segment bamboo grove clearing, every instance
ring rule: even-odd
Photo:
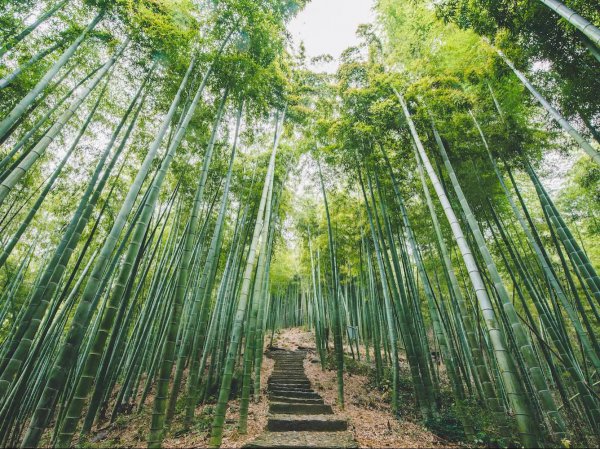
[[[1,447],[93,447],[92,432],[123,417],[146,412],[144,439],[149,447],[161,447],[166,436],[185,434],[198,425],[198,406],[211,403],[209,446],[221,447],[229,400],[239,398],[238,433],[246,433],[250,401],[260,401],[263,352],[277,330],[299,326],[312,332],[321,369],[337,371],[338,406],[344,408],[344,374],[361,365],[401,421],[412,406],[420,423],[460,445],[495,447],[583,447],[600,445],[600,26],[600,8],[590,0],[507,0],[375,1],[376,23],[358,27],[359,44],[344,51],[336,74],[320,73],[298,43],[291,44],[285,27],[306,5],[306,0],[44,0],[2,0],[0,6],[0,439]]]

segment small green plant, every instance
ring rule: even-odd
[[[370,366],[349,356],[345,356],[344,365],[345,371],[351,375],[357,375],[368,376],[372,374],[373,370]]]
[[[462,428],[459,417],[463,416],[467,417],[475,432],[472,439],[472,443],[490,448],[520,447],[520,443],[516,438],[518,434],[514,423],[507,414],[502,421],[499,421],[499,416],[485,409],[476,401],[457,401],[454,403],[450,403],[450,395],[442,403],[442,417],[446,416],[449,421],[454,421]],[[451,439],[451,431],[447,435],[443,433],[451,430],[443,426],[436,428],[434,423],[432,430],[441,436],[452,441],[460,441]],[[463,432],[462,442],[466,439]]]
[[[209,431],[212,423],[214,407],[210,405],[205,407],[204,407],[199,415],[196,419],[195,425],[195,429],[200,432],[205,432]]]
[[[461,422],[452,409],[446,409],[437,416],[428,418],[425,422],[425,425],[437,435],[449,441],[457,442],[465,440],[465,433]]]
[[[123,428],[127,427],[128,423],[128,420],[126,415],[118,415],[115,421],[115,426],[118,428]]]

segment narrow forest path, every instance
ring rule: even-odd
[[[414,408],[414,399],[411,386],[403,395],[403,415],[399,418],[394,415],[389,404],[389,390],[374,387],[371,372],[365,359],[365,348],[360,344],[361,360],[352,371],[344,373],[345,408],[341,407],[337,399],[337,385],[336,372],[333,368],[323,370],[315,346],[315,337],[313,332],[298,327],[279,330],[273,335],[272,346],[281,349],[277,351],[265,351],[266,365],[274,364],[265,386],[261,389],[268,399],[268,407],[264,406],[254,415],[255,425],[264,422],[265,431],[256,438],[244,441],[240,446],[251,447],[309,447],[314,440],[318,441],[317,447],[326,447],[334,438],[339,437],[334,446],[370,448],[456,448],[461,446],[447,441],[424,426]],[[329,432],[319,431],[283,431],[273,432],[269,430],[269,421],[290,413],[280,414],[281,409],[278,391],[281,385],[290,385],[291,381],[300,382],[316,395],[311,402],[327,406],[322,410],[332,410],[333,414],[324,415],[332,419],[346,421],[348,431],[337,431],[330,439]],[[405,358],[401,356],[401,368],[407,377],[409,368]],[[351,353],[350,348],[346,347],[347,354]],[[299,403],[295,401],[287,404]]]
[[[291,351],[283,350],[271,350],[269,356],[275,360],[275,367],[268,384],[269,400],[269,415],[267,427],[264,433],[252,442],[245,446],[251,448],[270,448],[274,447],[283,448],[315,447],[326,448],[354,448],[359,446],[348,429],[348,419],[335,415],[331,406],[324,403],[323,398],[311,388],[311,384],[305,372],[303,361],[306,356],[306,351],[302,350]]]

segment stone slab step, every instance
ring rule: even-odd
[[[277,395],[271,394],[269,399],[274,402],[279,402],[299,404],[324,404],[324,400],[321,398],[308,398],[310,399],[303,398],[293,398],[281,395]]]
[[[304,370],[291,371],[287,370],[274,370],[272,374],[271,373],[271,377],[298,377],[307,378],[305,373]]]
[[[289,393],[297,394],[295,393],[308,394],[310,398],[313,394],[317,394],[318,396],[316,397],[320,397],[314,390],[310,389],[293,389],[283,388],[271,387],[266,390],[270,393],[282,395],[286,395]],[[291,396],[289,397],[293,397],[295,396]]]
[[[271,389],[271,387],[292,388],[299,388],[310,389],[311,387],[310,383],[306,382],[286,382],[283,381],[279,382],[269,382],[268,385]]]
[[[332,415],[333,411],[331,405],[319,404],[306,404],[290,403],[270,402],[269,407],[269,412],[273,414],[316,415],[322,414],[325,415]]]
[[[263,434],[253,441],[245,445],[246,448],[280,448],[284,449],[297,448],[321,448],[325,449],[336,448],[358,448],[358,444],[353,438],[351,432],[319,432],[317,436],[313,432],[293,431],[286,432],[271,432]]]
[[[276,386],[280,386],[283,388],[307,389],[311,388],[310,382],[306,381],[292,381],[285,379],[276,379],[278,380],[267,382],[270,387]]]
[[[292,398],[296,398],[317,399],[322,397],[314,392],[294,391],[290,391],[274,389],[269,391],[274,395],[283,396]]]
[[[276,358],[275,361],[276,364],[291,364],[299,366],[303,366],[304,360],[304,358]]]
[[[288,391],[312,392],[314,392],[315,391],[311,388],[306,386],[298,385],[294,385],[288,386],[290,385],[276,384],[270,384],[268,387],[269,390]]]
[[[300,377],[301,378],[295,377],[275,377],[277,378],[270,377],[268,381],[269,383],[273,383],[282,382],[296,384],[310,384],[310,381],[306,378],[307,379]]]
[[[310,381],[300,378],[277,378],[275,379],[270,379],[268,383],[269,385],[273,384],[274,385],[284,384],[289,385],[295,385],[304,387],[311,386]]]
[[[272,374],[269,379],[270,380],[279,380],[283,379],[283,380],[287,379],[294,380],[301,380],[308,381],[306,374],[302,373],[285,373],[281,372],[283,373]]]
[[[279,373],[275,373],[268,379],[273,380],[283,380],[288,379],[299,380],[303,380],[308,381],[308,379],[306,375],[302,372],[283,372]]]
[[[348,429],[348,424],[346,419],[340,419],[333,416],[325,415],[304,415],[278,414],[268,417],[267,430],[274,432],[291,431],[303,431],[326,432],[344,431]]]

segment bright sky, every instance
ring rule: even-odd
[[[323,70],[332,73],[337,69],[339,56],[348,47],[355,45],[357,41],[355,33],[358,25],[372,22],[375,17],[373,10],[374,0],[311,0],[309,4],[289,23],[288,28],[293,37],[295,49],[303,41],[305,45],[307,57],[310,58],[328,53],[336,60],[330,64],[323,64],[313,68]]]

